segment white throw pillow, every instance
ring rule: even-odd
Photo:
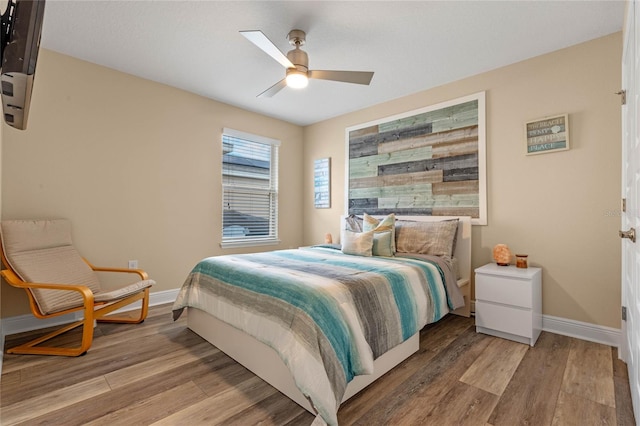
[[[374,235],[373,231],[358,233],[347,230],[343,230],[341,239],[342,241],[342,252],[346,254],[362,256],[372,256],[372,252]]]

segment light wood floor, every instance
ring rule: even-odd
[[[144,425],[155,424],[178,425],[309,425],[314,417],[185,327],[185,315],[175,323],[171,320],[169,304],[152,308],[148,319],[141,325],[100,324],[96,329],[94,343],[87,355],[76,358],[5,355],[1,380],[0,424],[97,425]],[[534,348],[517,343],[475,333],[472,319],[449,316],[438,323],[427,327],[421,333],[420,351],[342,406],[338,414],[341,425],[607,425],[634,425],[626,366],[618,360],[616,350],[610,347],[543,332]],[[8,336],[5,345],[10,347],[25,336]]]

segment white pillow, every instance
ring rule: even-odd
[[[358,233],[347,230],[343,230],[341,239],[342,241],[342,252],[346,254],[362,256],[372,256],[373,241],[374,237],[374,232],[372,231]]]

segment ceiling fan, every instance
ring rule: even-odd
[[[288,33],[287,38],[289,42],[294,48],[285,55],[259,30],[239,31],[242,35],[286,68],[286,77],[258,95],[258,97],[272,97],[278,92],[286,86],[294,88],[301,88],[306,87],[308,83],[308,79],[317,79],[328,80],[366,85],[369,85],[374,73],[373,72],[351,71],[317,70],[309,70],[308,65],[308,54],[300,48],[305,44],[306,33],[302,30],[294,29]]]

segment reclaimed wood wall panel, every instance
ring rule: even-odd
[[[485,121],[484,92],[474,95],[347,129],[348,171],[347,210],[349,214],[367,214],[381,215],[391,213],[406,215],[468,215],[475,219],[475,223],[486,224]]]
[[[478,180],[469,180],[465,181],[456,181],[446,182],[442,181],[433,185],[432,186],[432,191],[434,195],[439,195],[444,194],[448,195],[461,194],[477,194],[479,186],[478,184]]]
[[[398,175],[387,175],[358,178],[354,178],[350,180],[350,189],[377,187],[378,186],[396,186],[412,184],[414,185],[421,184],[443,182],[443,170],[432,170],[428,171],[402,174]]]

